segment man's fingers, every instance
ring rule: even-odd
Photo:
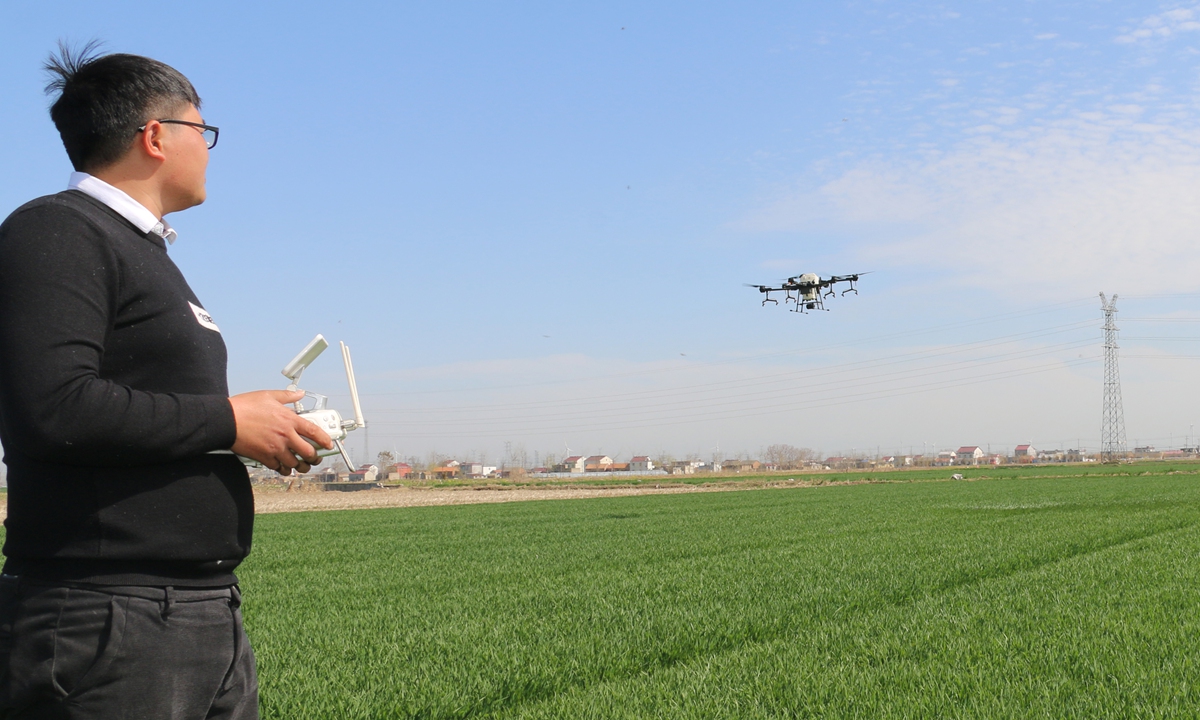
[[[289,452],[282,456],[286,459],[276,459],[277,464],[273,469],[281,474],[286,475],[291,474],[293,468],[301,474],[309,472],[313,466],[320,464],[321,460],[320,456],[310,459],[297,457],[293,453]]]
[[[332,440],[326,431],[310,421],[301,418],[297,418],[298,422],[297,432],[304,437],[310,438],[326,449],[332,449],[333,445]]]
[[[303,398],[305,394],[303,390],[288,391],[290,390],[266,390],[267,394],[281,404],[287,404],[292,403]]]
[[[255,459],[282,474],[289,474],[293,468],[305,473],[320,462],[319,448],[332,449],[334,444],[327,431],[318,425],[297,415],[285,405],[302,400],[304,391],[264,390],[234,396],[230,398],[238,428],[238,435],[232,448],[235,452]]]
[[[316,448],[301,435],[294,431],[288,441],[288,452],[310,462],[314,461],[319,457]]]
[[[293,468],[297,467],[302,461],[291,452],[286,451],[278,455],[276,459],[280,466],[279,472],[286,474]]]

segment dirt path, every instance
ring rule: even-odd
[[[256,513],[269,513],[348,509],[496,503],[536,500],[569,499],[697,492],[709,492],[747,489],[746,485],[709,485],[697,486],[590,488],[491,488],[423,489],[410,488],[348,492],[288,492],[270,489],[255,489]]]
[[[816,484],[858,484],[858,481],[819,483],[803,480],[797,481],[751,480],[747,481],[717,482],[701,485],[669,485],[661,487],[642,486],[610,487],[530,487],[512,486],[470,487],[450,489],[412,488],[363,490],[354,492],[286,491],[281,488],[254,488],[256,514],[332,510],[516,502],[520,501],[574,499],[702,492],[717,492],[769,488],[810,487]],[[0,521],[7,517],[7,499],[0,494]]]

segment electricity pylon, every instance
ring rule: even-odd
[[[1117,294],[1113,295],[1110,302],[1101,291],[1100,296],[1105,322],[1103,329],[1105,357],[1101,442],[1101,462],[1115,462],[1124,457],[1126,453],[1126,440],[1118,360],[1117,328],[1115,322]]]

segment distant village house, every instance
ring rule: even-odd
[[[955,464],[962,465],[979,465],[981,461],[985,456],[985,452],[978,446],[964,446],[959,448],[955,454]]]
[[[629,470],[633,472],[648,472],[654,470],[654,462],[647,456],[634,456],[629,463]]]

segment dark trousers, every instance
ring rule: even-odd
[[[0,575],[0,718],[189,720],[196,719],[250,720],[258,718],[256,673],[253,653],[243,628],[238,588],[186,589],[140,587],[82,588],[34,583]]]

